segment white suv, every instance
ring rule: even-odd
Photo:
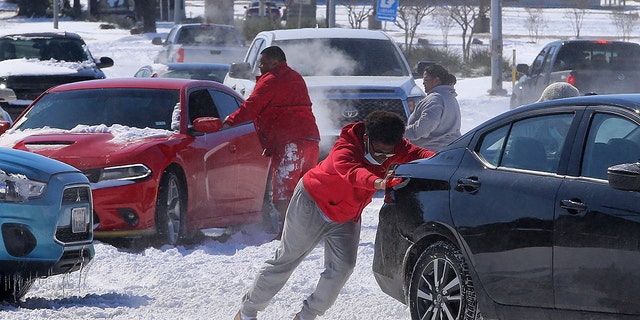
[[[313,110],[316,117],[322,138],[321,147],[321,157],[331,148],[343,126],[348,123],[362,120],[371,112],[377,110],[386,110],[396,113],[406,120],[413,108],[425,95],[423,89],[418,86],[412,76],[411,70],[403,53],[390,36],[381,31],[357,29],[325,28],[276,30],[260,32],[251,43],[243,63],[234,63],[223,82],[247,98],[255,86],[255,76],[260,74],[258,66],[260,53],[264,48],[274,45],[280,46],[286,54],[288,65],[303,75],[308,87],[313,104]]]

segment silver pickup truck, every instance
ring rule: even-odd
[[[516,67],[518,71],[524,74],[514,86],[511,98],[511,108],[537,101],[546,87],[550,84],[556,82],[567,82],[575,86],[583,95],[592,93],[599,94],[633,93],[640,92],[640,44],[633,42],[598,40],[577,39],[573,40],[559,40],[548,43],[538,54],[531,65],[519,64]]]
[[[172,27],[165,40],[159,37],[152,38],[152,43],[156,45],[162,45],[163,49],[159,53],[153,62],[157,63],[193,62],[202,63],[230,63],[237,60],[237,57],[242,56],[246,53],[246,47],[235,27],[230,25],[208,24],[178,24]]]
[[[288,65],[301,74],[307,85],[321,136],[321,159],[333,145],[344,125],[351,122],[362,121],[371,111],[384,110],[396,113],[406,120],[416,104],[425,96],[424,90],[417,85],[405,56],[390,36],[381,31],[358,29],[326,28],[309,28],[304,29],[273,30],[261,32],[255,37],[246,54],[243,62],[232,64],[224,83],[245,97],[249,96],[255,85],[255,76],[260,73],[258,66],[260,53],[265,47],[276,45],[281,47],[286,55]]]

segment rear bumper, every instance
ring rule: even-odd
[[[375,279],[382,291],[406,305],[404,287],[404,257],[409,244],[400,234],[394,218],[398,216],[396,206],[391,204],[385,204],[381,209],[379,215],[379,222],[375,242],[375,250],[372,269],[374,274]]]

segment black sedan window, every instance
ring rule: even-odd
[[[634,122],[616,115],[606,114],[598,114],[593,117],[584,151],[581,175],[587,177],[602,179],[607,179],[607,168],[613,165],[625,163],[632,163],[638,161],[640,158],[639,126]]]
[[[563,148],[568,130],[574,117],[573,113],[557,114],[534,117],[514,122],[509,130],[509,126],[504,126],[485,134],[477,150],[480,156],[494,166],[549,172],[556,172],[559,164],[561,152]]]

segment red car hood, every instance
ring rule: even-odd
[[[5,134],[0,139],[0,145],[37,153],[69,164],[81,170],[121,164],[128,163],[133,160],[128,160],[152,146],[167,141],[168,136],[161,137],[157,135],[129,140],[116,140],[112,133],[52,133],[50,134],[36,134],[24,136],[24,134],[17,140]]]

